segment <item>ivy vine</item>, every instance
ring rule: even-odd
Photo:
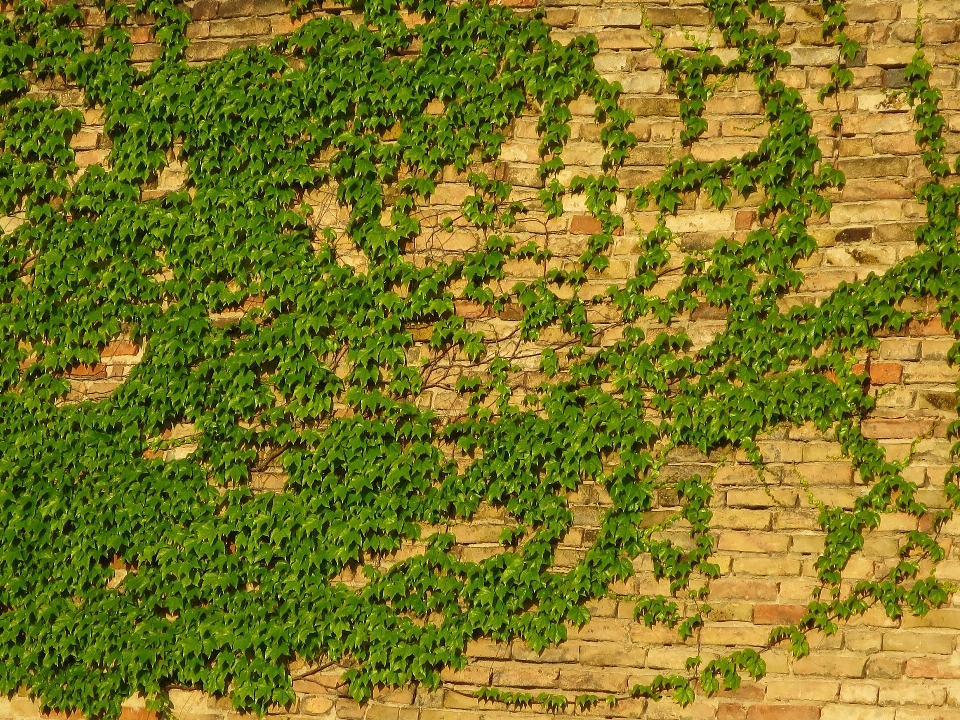
[[[268,48],[240,49],[201,67],[186,64],[188,14],[172,0],[138,0],[132,10],[150,15],[161,52],[148,71],[133,67],[128,4],[104,0],[105,24],[87,43],[78,6],[22,0],[0,22],[0,213],[23,220],[0,243],[0,692],[26,688],[47,707],[115,719],[125,698],[140,692],[163,710],[170,684],[196,686],[255,712],[293,700],[290,662],[352,661],[345,678],[358,701],[379,685],[438,684],[443,667],[463,668],[470,639],[522,640],[541,651],[590,619],[585,604],[632,574],[634,558],[647,553],[672,594],[637,598],[637,620],[692,637],[709,618],[709,583],[721,570],[712,560],[710,477],[669,480],[659,473],[677,448],[740,449],[759,467],[757,436],[779,425],[809,423],[833,433],[870,489],[849,510],[823,505],[818,519],[827,540],[816,566],[821,584],[800,621],[770,634],[800,656],[810,651],[805,637],[880,603],[893,618],[943,605],[951,589],[920,565],[944,557],[935,533],[953,511],[936,512],[932,530],[910,532],[888,577],[841,590],[844,567],[885,511],[925,515],[914,486],[859,425],[874,403],[853,358],[916,317],[901,307],[907,297],[934,298],[945,328],[960,333],[959,186],[941,182],[951,173],[931,70],[920,47],[905,74],[929,180],[917,192],[928,213],[914,253],[880,276],[841,286],[822,302],[783,309],[777,300],[803,286],[798,263],[817,249],[806,225],[831,207],[826,195],[844,176],[822,157],[807,106],[777,75],[790,56],[777,45],[784,12],[765,0],[704,0],[733,58],[725,62],[707,46],[670,51],[651,27],[658,55],[680,102],[683,153],[651,184],[625,188],[617,176],[637,142],[617,87],[594,70],[595,38],[559,44],[539,11],[524,15],[480,1],[369,0],[359,27],[335,15],[312,19]],[[752,76],[770,130],[757,149],[733,160],[698,162],[689,151],[706,130],[705,104],[720,81]],[[683,280],[667,293],[654,288],[675,252],[667,219],[698,192],[722,209],[736,196],[760,195],[756,224],[741,244],[721,237],[710,250],[682,257]],[[757,650],[746,648],[631,689],[630,695],[690,702],[766,671]],[[70,143],[82,114],[28,93],[32,82],[53,75],[74,84],[104,113],[109,160],[80,172]],[[569,572],[554,569],[555,549],[574,521],[566,496],[588,480],[602,485],[612,500],[591,547]],[[628,282],[590,295],[624,219],[615,209],[623,198],[658,213]],[[575,195],[599,222],[577,259],[565,261],[523,231],[524,222],[556,219]],[[573,100],[591,97],[605,153],[600,173],[561,182]],[[118,337],[145,348],[134,370],[103,400],[70,401],[71,375],[96,365]],[[497,159],[514,119],[537,114],[540,189],[527,197],[508,182]],[[461,559],[449,524],[470,520],[484,502],[509,514],[502,551],[480,562]],[[824,33],[839,49],[821,100],[845,90],[858,46],[844,32],[843,2],[824,0]],[[681,548],[642,522],[663,488],[676,491],[693,542]],[[725,308],[727,327],[697,353],[677,321],[702,304]],[[430,200],[444,177],[458,177],[472,189],[456,215],[430,219]],[[175,160],[186,168],[186,188],[144,200],[144,190]],[[484,688],[481,698],[562,709],[569,700]],[[422,251],[425,235],[467,233],[474,244],[457,252]],[[543,381],[528,387],[516,347],[535,342]],[[509,285],[508,263],[523,259],[543,267],[541,278]],[[499,337],[465,315],[466,306],[515,325]],[[253,478],[270,468],[286,475],[282,492],[258,492]],[[461,399],[462,410],[430,409],[426,398],[441,389]],[[422,537],[423,552],[386,567],[377,562]],[[597,310],[613,313],[620,340],[604,344]],[[346,214],[334,225],[314,199],[326,197]],[[960,508],[960,471],[952,471],[944,492]],[[358,590],[338,580],[361,568],[367,582]],[[188,450],[164,457],[177,427]],[[573,701],[582,710],[602,701],[586,694]],[[295,16],[315,4],[296,0]]]

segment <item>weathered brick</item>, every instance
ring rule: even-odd
[[[919,705],[934,706],[943,705],[946,699],[946,691],[944,687],[925,682],[911,681],[897,681],[880,684],[878,701],[880,705]]]
[[[217,17],[220,4],[219,0],[198,0],[191,9],[191,18],[195,21],[206,20],[210,20]]]
[[[186,50],[186,56],[189,61],[198,62],[215,60],[224,56],[231,48],[230,44],[226,42],[209,40],[210,41],[200,41],[192,43]]]
[[[937,421],[931,420],[912,420],[907,418],[897,419],[870,418],[861,422],[861,429],[865,437],[874,438],[916,438],[931,434],[934,430]]]
[[[773,487],[742,490],[743,489],[732,489],[727,491],[726,499],[728,507],[757,508],[795,508],[799,493],[790,489]]]
[[[920,344],[918,341],[899,338],[882,340],[880,350],[881,356],[887,359],[915,361],[920,359]]]
[[[648,49],[652,47],[650,34],[645,31],[629,29],[618,29],[608,30],[599,30],[595,33],[600,48],[612,50],[627,50]]]
[[[869,241],[873,235],[873,228],[869,227],[854,227],[852,228],[846,228],[837,232],[835,238],[836,242],[843,243],[856,243]]]
[[[924,340],[920,342],[923,360],[941,361],[945,361],[951,349],[957,343],[952,338],[945,340]]]
[[[625,98],[622,103],[625,108],[634,114],[635,117],[656,116],[661,116],[674,117],[679,116],[680,102],[678,99],[674,99],[658,97],[636,97],[632,98]]]
[[[493,684],[506,687],[529,688],[554,688],[558,686],[560,672],[559,668],[543,667],[528,667],[515,667],[495,671],[492,678]]]
[[[618,666],[641,667],[645,664],[647,649],[627,642],[584,642],[579,645],[579,660],[581,664],[592,666]]]
[[[578,23],[580,27],[625,27],[640,28],[644,26],[644,16],[640,9],[613,7],[587,8],[579,12]]]
[[[748,465],[730,464],[717,468],[714,477],[714,483],[717,485],[757,485],[759,481],[756,468]]]
[[[907,175],[909,159],[901,157],[871,157],[869,158],[856,158],[842,159],[838,164],[838,169],[842,170],[849,179],[859,179],[871,177],[898,176],[896,177]]]
[[[221,0],[217,14],[221,18],[238,18],[261,15],[279,14],[289,12],[283,0]]]
[[[560,673],[559,685],[561,689],[589,692],[612,693],[616,694],[626,692],[630,678],[629,672],[574,670],[563,669]]]
[[[897,679],[902,678],[905,661],[903,658],[884,654],[877,654],[869,657],[866,667],[866,676],[870,678],[887,679]]]
[[[877,703],[879,685],[874,682],[852,681],[844,681],[840,689],[840,699],[842,702],[858,704],[867,704],[872,705]]]
[[[672,27],[678,25],[688,27],[708,25],[712,16],[705,8],[696,6],[675,8],[671,7],[659,7],[654,5],[647,7],[647,17],[652,25]]]

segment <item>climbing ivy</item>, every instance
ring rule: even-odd
[[[27,689],[47,707],[115,718],[124,699],[139,692],[163,711],[170,684],[196,686],[255,712],[294,700],[290,663],[350,662],[345,678],[358,701],[381,685],[438,684],[443,667],[463,668],[469,639],[524,640],[539,652],[589,620],[586,604],[632,574],[636,557],[647,554],[671,594],[636,598],[637,622],[669,625],[689,639],[709,620],[709,584],[721,571],[712,560],[710,476],[671,480],[660,473],[675,450],[742,451],[759,467],[758,436],[780,425],[810,424],[834,435],[870,489],[849,509],[820,506],[826,548],[815,565],[821,583],[798,624],[775,629],[769,638],[805,655],[808,630],[836,631],[838,622],[879,603],[892,618],[942,605],[951,591],[919,562],[944,557],[935,533],[953,511],[936,512],[933,530],[910,532],[888,577],[843,589],[843,568],[885,511],[925,515],[914,485],[859,426],[874,404],[853,359],[914,318],[902,301],[932,297],[949,332],[960,332],[960,258],[956,245],[960,186],[940,182],[950,173],[936,91],[920,46],[905,74],[929,179],[917,192],[927,211],[916,252],[880,276],[841,286],[820,304],[780,305],[805,280],[797,265],[817,249],[807,223],[829,211],[828,191],[843,184],[843,174],[823,158],[802,96],[777,78],[790,56],[777,45],[784,12],[765,0],[704,0],[732,57],[725,62],[707,46],[671,51],[651,26],[656,52],[680,101],[682,153],[649,185],[624,187],[617,174],[637,143],[616,86],[594,70],[595,38],[556,43],[540,11],[522,15],[478,0],[452,5],[436,0],[370,0],[358,27],[335,14],[309,19],[267,48],[246,48],[199,67],[186,62],[188,14],[171,0],[137,0],[132,10],[151,16],[160,53],[147,71],[131,63],[130,6],[102,1],[106,24],[86,40],[78,6],[22,0],[0,22],[0,213],[23,221],[0,244],[0,692]],[[770,129],[756,150],[732,160],[700,162],[689,151],[706,130],[705,104],[720,82],[751,76]],[[719,237],[712,249],[682,257],[683,280],[666,293],[655,287],[676,249],[666,220],[697,193],[720,209],[742,196],[759,195],[757,221],[742,243]],[[630,689],[631,696],[688,702],[766,671],[758,651],[747,648]],[[64,78],[103,111],[110,158],[80,173],[70,142],[83,116],[28,92],[35,79]],[[580,197],[600,225],[575,261],[561,262],[539,241],[520,242],[521,222],[560,217],[567,197]],[[639,258],[629,281],[599,295],[587,294],[625,220],[616,211],[621,199],[656,212],[655,227],[638,239]],[[554,568],[554,551],[574,521],[566,496],[588,480],[603,485],[611,500],[592,545],[570,571]],[[540,191],[524,198],[497,161],[513,120],[531,112],[538,117]],[[70,375],[95,365],[118,337],[143,346],[143,358],[104,400],[72,401]],[[561,181],[574,99],[591,97],[605,153],[599,173]],[[449,524],[470,520],[484,503],[509,514],[500,552],[478,563],[460,558]],[[824,0],[824,33],[839,49],[820,101],[845,91],[858,46],[844,34],[843,2]],[[680,321],[702,304],[725,309],[728,325],[696,353]],[[430,224],[430,200],[445,176],[470,184],[459,213]],[[483,699],[562,710],[568,698],[483,688]],[[186,168],[186,189],[144,199],[144,192],[174,160]],[[464,231],[476,242],[461,252],[423,251],[426,235]],[[518,347],[536,340],[543,381],[526,388]],[[659,526],[643,522],[663,491],[675,492],[682,510]],[[467,318],[467,305],[516,324],[501,337]],[[543,276],[505,287],[513,260],[533,260]],[[287,476],[282,492],[257,492],[255,478],[268,469]],[[620,340],[604,344],[597,309],[613,311]],[[683,520],[692,542],[679,546],[657,531]],[[461,409],[429,409],[431,392],[455,394]],[[379,562],[421,538],[422,552],[390,565]],[[315,203],[325,195],[345,213],[339,226]],[[946,483],[946,500],[960,508],[960,469]],[[583,694],[573,706],[588,710],[602,699]],[[315,3],[297,0],[290,11],[302,15]],[[366,580],[352,587],[341,580],[356,571]]]

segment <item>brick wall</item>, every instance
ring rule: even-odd
[[[673,630],[647,627],[634,621],[632,595],[670,591],[654,578],[648,557],[637,560],[635,577],[614,588],[614,596],[591,604],[592,620],[561,645],[538,656],[522,643],[473,642],[466,670],[444,672],[444,687],[434,693],[410,688],[385,690],[363,707],[351,701],[338,681],[343,668],[333,666],[318,672],[294,665],[298,703],[275,714],[306,718],[469,720],[543,716],[476,700],[471,693],[481,685],[567,694],[621,692],[658,674],[681,670],[688,655],[711,657],[745,646],[765,647],[771,626],[797,620],[817,583],[814,564],[823,543],[813,499],[848,507],[867,490],[830,436],[804,426],[773,432],[759,440],[765,464],[762,477],[738,455],[676,453],[667,471],[677,476],[716,469],[713,525],[722,579],[712,583],[710,618],[700,635],[682,644]],[[823,151],[848,177],[828,217],[815,218],[811,227],[820,249],[802,265],[807,278],[799,294],[784,298],[785,305],[823,298],[841,283],[880,273],[916,249],[912,234],[925,215],[913,192],[926,176],[914,139],[915,125],[897,90],[905,86],[903,69],[912,55],[918,8],[914,1],[849,1],[850,35],[865,47],[854,68],[854,87],[839,97],[845,133],[838,142],[828,130],[836,101],[816,102],[837,51],[822,40],[820,4],[786,0],[782,43],[793,61],[779,76],[805,96]],[[585,713],[597,716],[734,720],[930,720],[960,718],[960,596],[942,609],[894,623],[878,607],[847,623],[834,636],[811,636],[812,654],[798,661],[783,647],[764,650],[767,678],[682,709],[670,702],[627,701]],[[678,99],[667,89],[640,12],[665,31],[668,46],[687,47],[692,39],[719,42],[698,0],[547,0],[547,17],[560,41],[588,31],[599,37],[598,69],[624,86],[623,104],[637,116],[632,129],[641,140],[619,176],[629,186],[657,178],[666,160],[679,153]],[[953,419],[957,373],[945,360],[954,339],[933,319],[912,323],[901,335],[883,338],[878,352],[861,358],[879,402],[863,431],[881,441],[891,459],[904,458],[919,437],[906,477],[920,486],[918,498],[932,509],[944,506],[942,487],[951,458],[944,428]],[[294,27],[281,0],[194,0],[188,60],[199,63],[215,60],[231,48],[264,43]],[[932,83],[943,91],[948,155],[960,153],[960,0],[927,0],[922,4],[924,48],[934,68]],[[707,105],[708,130],[692,151],[702,161],[735,156],[755,148],[767,130],[751,80],[723,85]],[[755,224],[757,199],[739,199],[722,212],[689,200],[670,223],[682,249],[709,248],[720,235],[741,239]],[[845,571],[847,580],[881,577],[894,561],[904,533],[918,525],[915,517],[887,514]],[[107,395],[137,361],[143,349],[121,340],[108,347],[98,364],[73,369],[74,399]],[[602,488],[586,483],[570,499],[577,522],[557,552],[557,567],[571,567],[591,544],[608,500]],[[504,148],[502,173],[519,195],[535,193],[538,163],[535,118],[521,118]],[[590,102],[577,101],[563,177],[598,169],[602,152]],[[576,257],[596,223],[574,198],[562,218],[528,230],[531,236],[546,232],[557,258]],[[651,228],[653,213],[632,213],[612,253],[610,269],[593,279],[597,290],[626,280],[634,264],[636,232]],[[506,518],[491,510],[479,513],[476,522],[454,528],[464,558],[478,559],[493,553]],[[108,162],[110,145],[102,130],[102,112],[85,108],[85,125],[72,141],[82,166]],[[229,702],[188,690],[170,692],[178,718],[212,720],[233,716]],[[680,321],[697,345],[704,346],[725,324],[721,311],[702,307]],[[938,577],[960,582],[960,521],[953,521],[939,537],[949,551]],[[450,174],[433,199],[434,216],[454,210],[469,189]],[[488,317],[480,307],[461,307],[476,326],[497,333],[516,323],[510,312]],[[172,155],[170,166],[143,194],[147,199],[181,187],[185,176]],[[26,695],[0,699],[0,717],[37,718],[38,708]],[[135,61],[148,64],[157,54],[146,17],[134,30]],[[415,251],[437,257],[457,250],[458,236],[427,234]],[[78,91],[51,80],[33,89],[66,105],[83,106]],[[440,413],[452,411],[456,394],[436,388],[423,399]],[[343,223],[345,216],[326,198],[316,197],[323,224]],[[256,481],[264,491],[282,489],[283,476],[264,472]],[[132,697],[124,712],[125,720],[147,719],[142,701]],[[671,514],[678,499],[663,495],[651,520]],[[519,261],[508,268],[514,278],[530,277],[539,270]],[[680,273],[665,276],[657,290],[668,289]],[[101,21],[96,8],[87,9],[91,27]],[[533,385],[540,380],[533,362],[526,381]],[[13,217],[0,220],[6,230],[19,222]],[[617,337],[611,325],[604,339]],[[670,536],[682,544],[683,531]]]

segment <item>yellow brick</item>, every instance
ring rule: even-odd
[[[766,681],[767,692],[765,697],[770,700],[795,700],[828,701],[835,700],[838,696],[839,681],[833,680],[793,679],[772,678]]]
[[[883,634],[883,650],[890,651],[943,654],[952,654],[956,637],[955,633],[945,633],[914,631],[890,631]]]
[[[736,557],[733,562],[735,574],[778,576],[792,576],[799,575],[801,571],[801,560],[787,557]]]
[[[824,707],[822,711],[820,720],[894,720],[895,714],[895,709],[889,708],[861,707],[843,704],[829,704]]]
[[[809,675],[822,676],[834,678],[839,677],[863,677],[864,670],[866,663],[867,656],[849,653],[831,653],[814,651],[809,655],[794,661],[793,666],[794,675]]]
[[[778,553],[785,552],[789,549],[791,542],[791,536],[782,534],[727,531],[720,534],[718,545],[719,550],[758,553]]]

